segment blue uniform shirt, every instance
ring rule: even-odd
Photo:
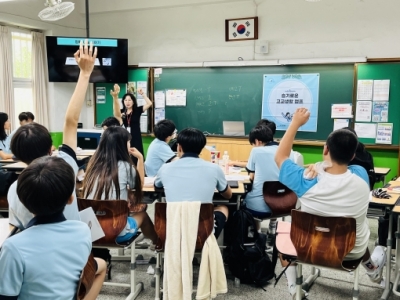
[[[9,135],[8,135],[5,140],[0,141],[0,151],[2,151],[9,154],[11,153],[10,147],[11,137],[13,136]]]
[[[171,149],[169,145],[164,141],[160,140],[156,138],[151,143],[149,147],[147,152],[145,164],[145,168],[146,176],[150,177],[154,177],[163,164],[167,162],[172,160],[176,155]]]
[[[199,158],[197,154],[185,153],[180,159],[163,165],[160,169],[155,180],[155,186],[159,188],[164,187],[167,202],[192,201],[200,201],[203,203],[212,203],[214,193],[216,188],[220,192],[226,191],[228,185],[223,172],[219,165],[211,163]]]

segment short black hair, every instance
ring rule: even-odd
[[[179,133],[177,137],[177,142],[182,148],[183,153],[187,153],[192,152],[190,153],[200,154],[202,150],[206,144],[206,138],[204,134],[199,130],[195,128],[186,128],[179,132]]]
[[[44,156],[49,155],[52,145],[52,140],[49,132],[46,127],[37,123],[30,123],[23,126],[19,127],[12,138],[11,143],[11,150],[14,155],[20,160],[27,164],[31,163],[34,159]]]
[[[273,136],[275,135],[276,131],[276,126],[275,122],[271,121],[270,121],[267,119],[262,119],[255,125],[257,126],[261,126],[263,125],[269,127],[271,129]]]
[[[34,113],[32,113],[28,111],[29,112],[25,112],[26,116],[27,114],[28,119],[31,119],[33,121],[35,118],[33,114]]]
[[[335,162],[339,164],[344,164],[348,165],[349,162],[353,159],[356,149],[358,145],[358,141],[357,137],[354,133],[349,130],[345,129],[339,129],[332,132],[327,138],[326,145],[329,151],[331,159]]]
[[[57,213],[62,212],[68,201],[74,192],[75,182],[75,175],[71,166],[62,159],[57,157],[46,156],[34,160],[19,176],[17,186],[17,194],[20,200],[27,209],[33,214],[37,216],[46,216]]]
[[[113,117],[109,117],[107,118],[101,123],[101,127],[107,126],[105,127],[117,126],[121,126],[121,125],[117,118]]]
[[[158,122],[157,123],[154,128],[154,134],[157,139],[164,141],[170,136],[171,136],[176,128],[174,123],[173,122],[173,121],[166,119],[165,119]]]
[[[24,121],[28,121],[28,114],[27,116],[26,112],[21,112],[18,117],[20,122]]]
[[[252,129],[249,134],[249,141],[251,145],[255,144],[255,141],[256,139],[264,143],[268,143],[272,141],[273,141],[273,134],[270,128],[264,125],[260,125],[262,126],[257,126]]]

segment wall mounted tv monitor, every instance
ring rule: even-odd
[[[96,38],[89,38],[88,41],[93,43],[98,49],[97,60],[96,58],[95,66],[90,78],[90,82],[95,83],[126,83],[128,80],[128,39]],[[49,82],[77,82],[80,70],[74,58],[74,54],[79,48],[80,41],[86,39],[82,37],[64,37],[46,36],[48,68]]]

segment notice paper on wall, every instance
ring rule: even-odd
[[[139,92],[139,90],[142,90],[145,96],[146,94],[147,96],[147,82],[145,81],[138,81],[137,84],[137,94],[136,92],[137,104],[139,106],[144,106],[146,102],[144,99],[144,98]]]
[[[334,131],[338,129],[345,128],[343,127],[348,127],[349,125],[349,119],[334,119],[334,123],[333,130]]]
[[[372,101],[357,101],[356,106],[356,117],[355,121],[358,122],[370,122],[371,120],[372,105]]]
[[[352,111],[352,104],[332,104],[331,109],[331,118],[353,118]]]
[[[154,100],[155,108],[164,108],[165,106],[165,95],[164,91],[156,91],[154,94]]]
[[[374,142],[381,144],[392,144],[392,137],[393,127],[393,123],[378,123],[377,126],[376,141]]]
[[[378,102],[373,102],[372,115],[372,122],[388,122],[388,114],[389,102],[385,101],[376,101]]]
[[[106,88],[104,87],[96,87],[96,104],[105,104],[106,102]]]
[[[376,124],[372,123],[355,123],[354,128],[359,138],[375,138],[376,136]]]
[[[165,119],[165,108],[155,108],[154,113],[154,124],[156,124],[160,121]]]
[[[146,116],[142,115],[140,118],[140,128],[142,133],[147,133],[148,131],[148,116]]]
[[[357,83],[357,100],[372,100],[373,94],[373,80],[358,80]]]
[[[186,106],[186,90],[182,89],[178,89],[176,90],[166,90],[166,105],[169,106]]]
[[[374,80],[373,95],[373,100],[376,101],[387,101],[389,100],[389,96],[390,80]]]

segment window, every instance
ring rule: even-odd
[[[31,61],[32,45],[32,37],[30,32],[21,30],[13,29],[12,34],[12,44],[13,66],[14,103],[15,115],[14,121],[18,122],[18,116],[21,112],[30,111],[35,114],[33,102],[32,85],[32,65]],[[13,128],[17,128],[19,124],[12,124]]]

